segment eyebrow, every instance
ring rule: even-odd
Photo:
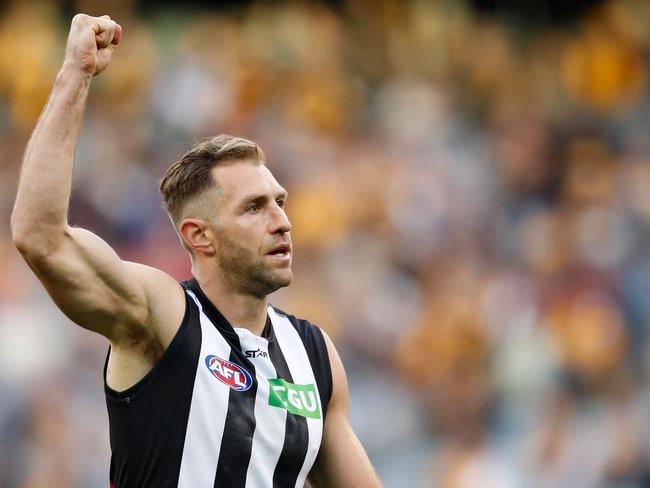
[[[253,202],[258,203],[265,202],[271,198],[266,194],[250,194],[245,197],[241,200],[242,204],[247,204]],[[288,193],[285,189],[281,189],[276,195],[274,199],[282,198],[286,200],[288,197]]]

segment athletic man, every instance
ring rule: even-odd
[[[92,77],[105,69],[121,39],[122,28],[107,16],[96,18],[78,14],[72,21],[64,61],[47,104],[28,144],[11,222],[13,241],[60,309],[78,325],[108,337],[110,348],[105,370],[105,386],[109,416],[112,453],[109,481],[117,488],[294,487],[302,487],[308,478],[312,486],[365,488],[381,486],[349,423],[347,383],[341,361],[329,338],[316,327],[267,305],[267,295],[292,281],[290,223],[283,209],[287,194],[264,165],[264,155],[253,142],[224,135],[197,145],[168,170],[160,186],[165,206],[185,248],[191,256],[193,279],[180,284],[160,270],[121,260],[104,241],[87,230],[71,227],[67,221],[73,158]]]

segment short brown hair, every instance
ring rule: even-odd
[[[176,225],[186,204],[195,197],[215,185],[211,171],[216,165],[246,160],[250,160],[264,163],[265,157],[263,152],[257,144],[249,140],[242,138],[223,134],[200,142],[195,145],[167,170],[160,183],[160,190],[165,208]]]

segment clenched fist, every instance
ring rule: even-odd
[[[64,64],[80,69],[92,75],[96,75],[102,72],[109,64],[113,50],[121,41],[122,27],[107,15],[99,17],[93,17],[83,14],[76,14],[72,21],[66,47],[66,51]]]

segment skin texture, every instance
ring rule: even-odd
[[[121,260],[108,244],[92,232],[70,226],[67,220],[74,153],[92,78],[106,69],[122,36],[122,28],[108,16],[94,17],[78,14],[72,21],[63,65],[55,81],[52,93],[35,129],[25,152],[17,196],[11,220],[13,242],[59,308],[77,325],[106,336],[112,345],[107,377],[109,385],[119,391],[133,385],[150,370],[168,346],[180,326],[185,309],[184,291],[172,277],[157,269]],[[216,188],[201,195],[201,205],[191,205],[177,229],[185,247],[191,252],[193,273],[206,294],[234,326],[247,328],[260,335],[266,319],[267,294],[291,283],[291,225],[284,210],[287,194],[265,165],[255,161],[239,161],[213,169]],[[320,453],[309,480],[316,487],[376,487],[380,484],[348,421],[348,392],[344,369],[332,342],[326,338],[333,374],[333,390]],[[284,252],[283,257],[269,254],[280,247]]]

